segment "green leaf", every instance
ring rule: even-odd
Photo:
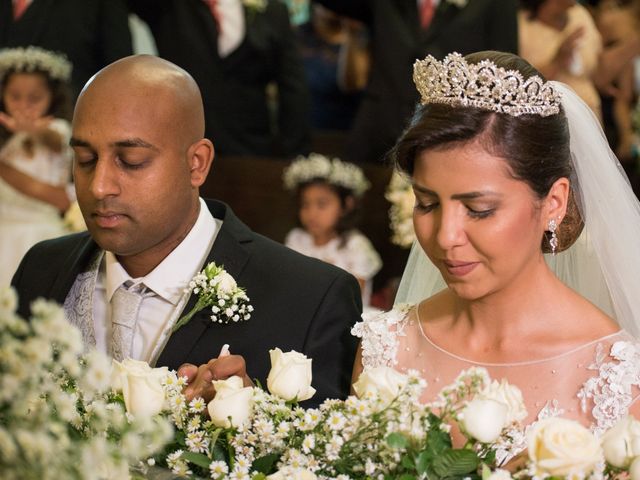
[[[267,476],[263,473],[258,473],[253,475],[252,475],[251,479],[254,480],[266,480]]]
[[[416,470],[419,475],[424,475],[428,468],[430,459],[430,455],[425,451],[418,453],[415,459]]]
[[[181,458],[202,468],[208,469],[211,462],[211,459],[205,455],[200,453],[190,452],[182,452]]]
[[[450,434],[442,430],[438,427],[431,427],[427,433],[426,442],[426,449],[436,456],[445,451],[451,449],[452,445]]]
[[[402,458],[401,463],[403,467],[409,470],[410,470],[414,469],[415,465],[413,459],[408,455],[404,455]]]
[[[252,470],[254,470],[266,474],[272,473],[274,466],[279,459],[281,455],[273,454],[269,454],[254,460],[252,466]]]
[[[213,446],[212,451],[212,459],[218,461],[222,461],[227,462],[227,453],[226,449],[222,447],[219,443],[217,443]]]
[[[395,432],[387,436],[386,440],[388,445],[392,448],[397,449],[405,449],[408,445],[408,439],[402,434]]]
[[[471,450],[465,449],[458,449],[456,450],[447,450],[435,458],[433,464],[433,468],[437,475],[441,477],[445,477],[468,474],[476,470],[479,464],[479,459],[476,453]]]
[[[416,480],[416,478],[414,475],[408,474],[404,474],[399,477],[397,477],[397,480]]]

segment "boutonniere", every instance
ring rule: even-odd
[[[446,3],[448,3],[457,7],[460,9],[464,8],[468,3],[469,0],[446,0]]]
[[[196,313],[207,307],[211,307],[211,320],[215,323],[224,323],[245,321],[250,319],[253,308],[249,303],[249,298],[246,294],[244,289],[238,286],[235,280],[223,267],[211,262],[189,282],[186,292],[196,294],[198,299],[194,307],[185,315],[178,320],[171,331],[174,332],[189,322]]]
[[[265,10],[267,6],[268,0],[242,0],[243,6],[251,13],[261,13]]]

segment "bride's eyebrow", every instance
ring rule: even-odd
[[[457,200],[470,200],[487,197],[502,197],[502,195],[496,192],[489,190],[483,191],[474,191],[456,194],[451,195],[450,199]],[[414,183],[412,185],[414,190],[419,193],[434,197],[440,197],[436,192],[418,184]]]

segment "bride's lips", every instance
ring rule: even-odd
[[[99,212],[97,211],[92,214],[92,216],[95,222],[99,227],[104,228],[115,228],[122,222],[126,215],[116,212],[109,211]]]
[[[475,269],[479,262],[470,262],[458,261],[444,260],[443,263],[449,274],[453,276],[460,277],[464,276],[468,274]]]

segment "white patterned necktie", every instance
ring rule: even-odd
[[[111,307],[112,331],[109,351],[113,359],[121,361],[131,356],[132,347],[135,328],[140,307],[144,298],[154,296],[153,292],[149,291],[141,284],[137,285],[130,289],[127,286],[125,281],[114,293],[111,301],[112,309]]]

